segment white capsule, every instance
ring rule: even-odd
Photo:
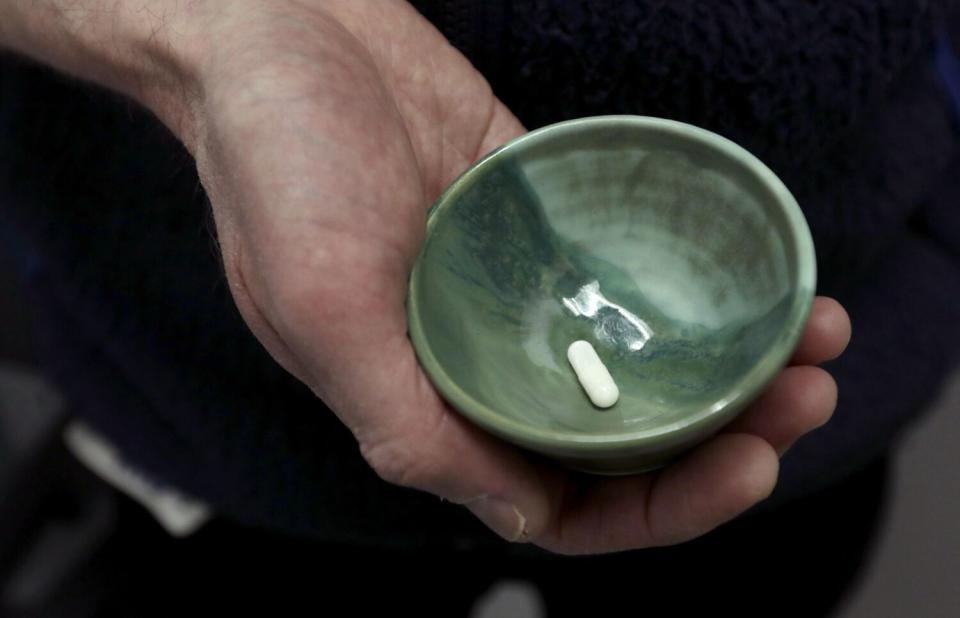
[[[577,340],[570,345],[567,352],[567,357],[587,395],[595,406],[605,408],[613,406],[619,398],[619,390],[608,370],[597,354],[594,348],[589,342],[582,340]]]

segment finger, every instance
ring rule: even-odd
[[[765,440],[746,434],[723,434],[699,447],[681,460],[658,473],[597,481],[576,497],[566,499],[549,537],[542,544],[549,549],[564,553],[596,553],[679,543],[699,536],[736,516],[768,496],[775,485],[779,467],[777,456]]]
[[[841,355],[849,343],[852,331],[849,316],[841,304],[834,299],[822,296],[815,298],[811,312],[803,334],[790,362],[794,365],[819,364],[836,358]]]
[[[764,440],[748,434],[723,434],[710,441],[673,466],[665,469],[656,479],[651,490],[648,524],[653,545],[664,545],[678,543],[697,537],[730,520],[770,495],[775,486],[779,471],[779,460],[770,445]]]
[[[835,382],[828,372],[815,366],[788,367],[776,377],[764,393],[739,417],[724,429],[724,433],[745,433],[754,435],[767,441],[781,455],[792,443],[805,434],[827,423],[835,410],[837,399],[837,388]]]

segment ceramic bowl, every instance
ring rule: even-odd
[[[794,198],[773,172],[747,151],[721,136],[691,125],[651,117],[611,116],[579,119],[542,128],[514,140],[476,163],[448,187],[429,212],[425,243],[411,275],[407,303],[410,336],[422,367],[443,397],[470,421],[510,442],[586,472],[606,474],[636,473],[658,467],[709,437],[743,410],[787,362],[808,318],[815,287],[815,254],[808,226]],[[577,339],[591,342],[619,388],[620,400],[608,410],[592,405],[566,358],[568,346]]]

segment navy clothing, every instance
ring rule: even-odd
[[[854,339],[845,357],[829,365],[841,388],[834,422],[799,442],[784,460],[780,486],[764,508],[810,493],[848,475],[890,447],[900,431],[920,413],[960,351],[960,148],[945,45],[936,38],[949,24],[951,2],[871,0],[809,2],[738,0],[726,2],[541,0],[515,3],[439,1],[415,2],[489,78],[496,92],[529,128],[570,117],[606,113],[660,115],[705,126],[746,146],[774,169],[794,192],[810,223],[818,252],[821,291],[843,301],[854,319]],[[144,470],[209,502],[216,511],[237,521],[319,539],[396,546],[473,546],[496,542],[464,509],[383,482],[366,466],[351,435],[311,393],[274,363],[246,328],[230,298],[218,257],[208,206],[189,156],[158,123],[131,103],[11,57],[0,60],[0,242],[26,275],[50,362],[79,415],[87,419]]]
[[[710,616],[723,611],[738,618],[817,618],[832,615],[847,585],[868,554],[863,550],[879,526],[878,505],[884,498],[885,463],[878,461],[826,490],[791,502],[790,507],[735,521],[711,534],[682,545],[600,556],[561,557],[540,555],[521,558],[506,553],[506,545],[462,551],[425,548],[415,552],[315,542],[247,528],[219,519],[189,538],[172,541],[149,516],[131,502],[121,502],[118,517],[120,526],[94,562],[61,588],[52,600],[28,616],[146,618],[209,614],[218,616],[340,614],[345,607],[355,616],[404,616],[454,618],[469,615],[478,595],[502,578],[530,582],[542,597],[548,618],[604,618],[616,616]],[[502,606],[499,614],[484,614],[513,618]],[[77,605],[97,611],[76,612]]]

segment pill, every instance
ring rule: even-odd
[[[575,372],[582,387],[594,405],[601,408],[607,408],[615,404],[619,397],[619,390],[608,370],[597,354],[594,348],[589,342],[582,340],[577,340],[570,345],[567,352],[568,359]]]

